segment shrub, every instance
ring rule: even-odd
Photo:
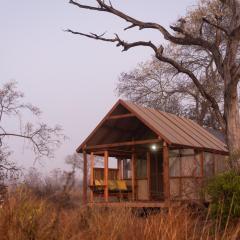
[[[206,188],[206,193],[210,196],[211,200],[210,206],[211,216],[216,219],[221,219],[221,225],[227,224],[229,218],[234,219],[240,217],[240,177],[239,172],[233,171],[230,171],[223,173],[216,176],[210,180]]]
[[[5,202],[0,209],[0,239],[3,240],[28,240],[33,240],[37,239],[46,240],[53,240],[58,239],[56,234],[58,213],[53,206],[47,203],[47,201],[37,199],[31,192],[26,189],[21,187],[17,189],[14,193],[9,194],[9,195]]]

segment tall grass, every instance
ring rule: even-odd
[[[20,187],[9,195],[0,210],[0,239],[3,240],[60,240],[70,239],[103,240],[127,240],[136,239],[141,240],[146,239],[153,240],[157,239],[161,240],[202,239],[239,239],[240,225],[238,222],[233,223],[229,222],[225,228],[220,228],[218,223],[209,219],[208,214],[202,211],[197,212],[185,206],[177,208],[170,208],[168,211],[164,210],[146,215],[142,216],[139,211],[133,210],[126,208],[98,208],[64,207],[46,199],[41,199],[25,188]]]

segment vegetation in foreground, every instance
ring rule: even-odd
[[[236,239],[240,236],[240,223],[228,221],[223,227],[219,220],[215,221],[211,220],[209,214],[203,210],[196,210],[185,206],[175,209],[169,209],[169,211],[153,212],[147,216],[135,211],[128,209],[117,208],[113,209],[93,208],[92,209],[84,208],[74,205],[64,204],[60,201],[56,203],[46,198],[41,198],[25,187],[19,187],[10,193],[0,210],[0,240],[18,240],[67,239],[91,239],[98,240],[114,239],[118,240],[125,239],[162,239],[166,240],[171,239]],[[60,194],[58,198],[66,199]]]

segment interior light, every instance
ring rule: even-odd
[[[158,150],[157,149],[157,145],[156,144],[152,144],[154,145],[151,145],[151,149],[154,151]]]

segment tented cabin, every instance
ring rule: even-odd
[[[127,101],[119,100],[82,144],[78,147],[77,152],[83,154],[84,163],[83,186],[83,203],[103,205],[119,205],[123,204],[131,206],[152,207],[159,207],[164,206],[172,201],[176,202],[187,201],[193,201],[204,200],[200,190],[204,180],[226,169],[226,158],[228,151],[226,144],[213,135],[207,130],[191,120],[168,113],[140,106]],[[102,166],[96,166],[96,162],[101,158],[103,162]],[[88,198],[87,190],[91,190]]]

